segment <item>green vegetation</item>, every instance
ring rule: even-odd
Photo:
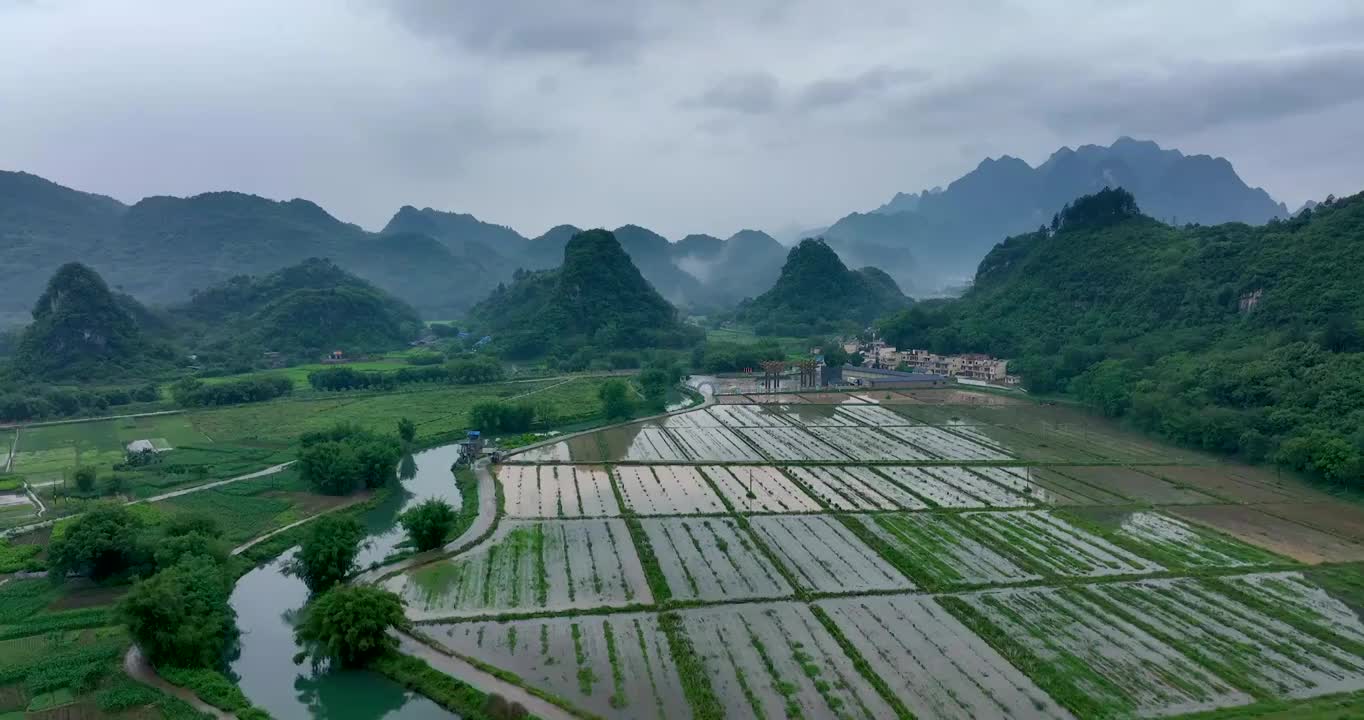
[[[305,434],[300,440],[302,448],[299,454],[298,466],[301,477],[319,492],[332,495],[346,495],[360,488],[374,489],[385,485],[395,478],[402,451],[396,439],[379,435],[350,424],[340,423],[325,431]]]
[[[181,559],[176,565],[158,572],[149,579],[138,581],[119,604],[118,612],[132,636],[153,663],[194,668],[216,667],[222,660],[229,644],[236,636],[234,614],[228,602],[231,590],[230,579],[211,558],[196,555]]]
[[[368,667],[430,699],[444,708],[467,720],[516,720],[527,717],[527,713],[519,704],[509,703],[498,695],[490,695],[435,669],[421,659],[395,652],[386,652],[371,660]]]
[[[305,648],[294,660],[299,663],[303,657],[311,657],[314,665],[329,659],[343,667],[361,667],[371,660],[397,649],[397,641],[389,632],[396,628],[405,628],[408,624],[399,598],[392,593],[370,586],[340,586],[329,590],[312,600],[303,611],[303,617],[295,631],[296,641]]]
[[[1348,270],[1364,262],[1364,194],[1325,203],[1288,221],[1274,221],[1262,227],[1239,225],[1171,227],[1139,214],[1130,193],[1111,189],[1079,200],[1059,214],[1051,227],[1004,240],[982,261],[973,287],[959,300],[923,304],[880,321],[881,334],[898,347],[922,347],[941,352],[980,351],[1012,359],[1011,367],[1035,393],[1068,390],[1094,409],[1178,442],[1259,462],[1273,461],[1340,484],[1357,485],[1364,472],[1364,325],[1364,294]]]
[[[909,304],[892,278],[881,270],[870,267],[855,271],[849,270],[835,252],[821,240],[806,239],[790,251],[777,282],[771,289],[748,302],[742,303],[735,314],[736,320],[753,325],[759,335],[803,336],[816,333],[858,332],[876,317]]]
[[[601,385],[598,392],[600,398],[602,402],[603,411],[608,421],[618,421],[627,420],[633,415],[633,405],[629,396],[629,387],[625,382],[618,380],[611,380]]]
[[[667,638],[673,661],[681,678],[683,690],[695,719],[700,720],[718,720],[725,716],[724,707],[716,696],[702,658],[695,648],[687,634],[681,617],[674,612],[664,612],[659,615],[658,622],[660,628]]]
[[[299,549],[287,571],[303,580],[311,592],[316,594],[325,592],[342,581],[355,570],[355,564],[365,533],[364,528],[356,518],[329,514],[310,523]]]
[[[685,347],[699,339],[700,332],[683,324],[673,308],[644,278],[611,232],[592,230],[576,234],[565,246],[562,267],[538,272],[517,271],[510,286],[501,286],[488,298],[469,311],[475,325],[494,337],[495,345],[510,358],[532,358],[550,355],[569,355],[583,347],[618,348]]]
[[[49,565],[52,571],[61,574],[72,573],[87,576],[95,580],[102,580],[131,571],[147,561],[151,549],[144,544],[142,520],[123,506],[100,506],[77,518],[60,536],[54,537],[49,550]]]
[[[485,401],[474,405],[470,412],[470,423],[484,432],[495,433],[524,433],[530,430],[534,424],[536,408],[528,403],[513,403],[498,401]]]
[[[449,504],[441,500],[432,498],[405,512],[399,518],[400,523],[409,536],[412,543],[417,551],[423,552],[435,549],[441,546],[454,528],[457,516]]]
[[[25,330],[15,355],[15,366],[24,374],[43,380],[108,377],[166,366],[169,353],[165,347],[154,347],[143,335],[132,315],[113,294],[100,276],[85,265],[73,262],[59,267],[33,308],[33,323]]]

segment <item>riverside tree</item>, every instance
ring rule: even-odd
[[[302,579],[313,594],[325,592],[340,582],[355,569],[355,564],[365,533],[363,526],[355,518],[332,515],[323,517],[313,522],[298,551],[286,572]]]
[[[418,551],[427,551],[440,547],[453,526],[456,518],[455,512],[449,504],[438,499],[432,498],[403,513],[400,517],[400,522]]]
[[[315,598],[304,610],[302,619],[295,632],[295,639],[304,649],[294,657],[295,663],[309,657],[315,666],[328,661],[347,667],[359,667],[383,653],[396,649],[397,641],[390,633],[391,629],[408,627],[401,600],[391,592],[368,586],[340,586],[332,589]]]

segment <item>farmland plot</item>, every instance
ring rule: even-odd
[[[834,640],[806,606],[794,603],[778,603],[763,605],[750,604],[680,611],[681,622],[699,655],[726,717],[780,719],[795,717],[819,718],[832,717],[866,720],[881,720],[895,716],[893,712],[859,673]]]
[[[1133,469],[1113,466],[1097,466],[1093,467],[1063,467],[1057,471],[1094,486],[1146,503],[1161,505],[1186,504],[1203,504],[1219,502],[1216,498]]]
[[[722,502],[694,466],[625,466],[614,467],[619,489],[627,507],[634,512],[643,515],[705,514],[725,513],[726,509]]]
[[[1000,717],[1034,720],[1066,719],[1072,717],[993,649],[930,598],[921,596],[898,595],[825,600],[815,603],[826,612],[872,668],[917,717],[953,720]]]
[[[783,414],[790,423],[806,427],[831,426],[852,426],[857,424],[856,420],[839,412],[842,406],[812,405],[789,407],[781,407]]]
[[[1194,523],[1210,526],[1243,541],[1304,563],[1315,564],[1323,562],[1348,562],[1364,560],[1364,545],[1347,541],[1333,535],[1241,505],[1209,505],[1205,506],[1180,506],[1166,511]]]
[[[1279,697],[1298,698],[1364,689],[1364,660],[1310,636],[1281,621],[1217,593],[1193,579],[1179,579],[1093,585],[1086,591],[1114,605],[1149,631],[1195,649],[1223,678],[1240,678],[1239,683]]]
[[[1364,643],[1364,625],[1355,610],[1307,579],[1299,572],[1280,572],[1276,573],[1260,573],[1227,578],[1222,581],[1238,590],[1271,606],[1290,608],[1299,616],[1312,623],[1320,626],[1341,637],[1357,643]]]
[[[817,461],[848,461],[847,457],[825,443],[806,432],[797,428],[787,427],[783,428],[743,428],[738,431],[773,460],[802,462]]]
[[[1045,486],[1035,478],[1033,467],[1006,467],[982,466],[971,468],[971,471],[1024,497],[1039,503],[1054,504],[1066,504],[1075,498],[1069,495],[1063,495]]]
[[[748,445],[731,430],[721,427],[709,427],[705,428],[678,428],[669,431],[690,460],[709,461],[755,462],[764,460],[763,456]]]
[[[687,457],[668,432],[661,428],[651,427],[637,428],[620,458],[625,461],[642,462],[673,462],[686,461]]]
[[[560,441],[515,453],[507,458],[507,462],[568,462],[572,460],[568,442]]]
[[[928,508],[927,504],[901,487],[867,467],[808,467],[794,466],[786,469],[794,477],[812,494],[836,511],[893,510],[897,509],[916,510]]]
[[[884,431],[916,446],[936,458],[961,461],[972,460],[980,461],[1007,460],[1011,457],[1008,453],[936,427],[922,426],[887,427]]]
[[[696,410],[688,412],[671,415],[659,420],[659,424],[668,429],[687,428],[725,427],[723,423],[715,416],[704,410]]]
[[[923,513],[893,513],[856,516],[856,520],[904,558],[908,566],[900,568],[912,576],[935,588],[947,585],[972,585],[1017,583],[1041,579],[1040,575],[1024,570],[1007,558],[970,537],[948,516]]]
[[[769,409],[765,406],[743,405],[716,405],[707,410],[729,427],[777,427],[786,426],[790,424],[787,420],[778,413]]]
[[[947,466],[936,466],[925,469],[931,474],[935,475],[983,500],[989,507],[1007,508],[1031,506],[1033,503],[1024,497],[990,481],[973,469]]]
[[[715,484],[734,510],[740,512],[762,512],[785,513],[818,512],[822,507],[801,490],[799,486],[773,467],[743,467],[705,466],[700,469]]]
[[[860,406],[840,406],[837,410],[838,414],[849,418],[861,424],[876,427],[885,427],[918,424],[903,415],[876,405],[862,405]]]
[[[902,441],[881,434],[872,428],[860,427],[810,427],[809,432],[853,459],[860,461],[913,461],[932,460],[932,456]]]
[[[1141,511],[1124,513],[1115,526],[1117,535],[1140,547],[1151,547],[1153,557],[1169,558],[1182,567],[1237,567],[1286,561],[1263,550],[1195,528],[1179,520],[1154,512]]]
[[[484,615],[512,611],[566,610],[653,602],[640,563],[623,521],[619,519],[536,521],[506,521],[489,542],[457,558],[426,565],[388,580],[388,588],[402,595],[414,619]]]
[[[832,517],[816,515],[778,516],[755,516],[750,520],[751,526],[803,587],[819,592],[853,592],[879,590],[913,589],[914,585],[853,535],[846,527]]]
[[[734,599],[787,597],[794,591],[732,518],[647,518],[640,521],[675,599],[717,601]]]
[[[512,673],[533,686],[544,689],[597,716],[624,720],[638,718],[690,718],[690,710],[664,633],[659,629],[657,615],[636,613],[599,616],[576,616],[502,622],[467,622],[422,626],[423,633],[455,654],[485,662]]]
[[[600,467],[561,465],[507,465],[500,468],[497,475],[503,486],[507,514],[513,517],[553,517],[612,516],[621,514],[606,471]]]
[[[1076,527],[1043,510],[995,513],[968,513],[961,516],[963,522],[1019,555],[1047,573],[1071,577],[1081,576],[1088,577],[1156,572],[1164,569],[1160,565],[1137,556],[1097,536]]]
[[[984,508],[987,504],[957,486],[929,472],[929,468],[896,466],[879,468],[883,473],[918,496],[925,498],[935,506],[955,508]]]
[[[1074,589],[1032,588],[977,592],[941,599],[948,607],[984,618],[1012,643],[1027,649],[1045,668],[1049,676],[1071,687],[1070,695],[1090,710],[1082,714],[1098,717],[1155,716],[1179,714],[1250,702],[1252,698],[1192,662],[1173,648],[1118,615],[1104,609]]]

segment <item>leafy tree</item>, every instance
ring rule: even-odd
[[[517,404],[498,401],[481,401],[472,407],[470,413],[470,421],[473,427],[486,432],[512,432],[517,433],[529,431],[535,420],[536,412],[533,406],[526,404]]]
[[[69,573],[87,576],[98,581],[135,569],[147,560],[148,552],[141,536],[142,524],[139,518],[121,506],[101,505],[76,518],[61,536],[54,538],[49,548],[49,566],[59,577]]]
[[[313,594],[323,592],[345,579],[355,568],[355,562],[362,547],[365,530],[358,520],[348,516],[327,515],[312,522],[287,572],[301,578]]]
[[[456,514],[453,508],[446,502],[434,498],[423,502],[402,514],[398,520],[408,534],[417,550],[423,552],[440,547],[445,541],[446,536],[454,525]]]
[[[307,605],[295,633],[296,642],[305,649],[294,657],[297,663],[310,656],[314,665],[330,660],[342,667],[361,667],[369,660],[397,647],[397,640],[390,635],[390,630],[406,628],[408,624],[400,599],[391,592],[368,586],[340,586],[323,593]]]
[[[83,493],[89,493],[94,490],[97,479],[97,471],[95,467],[91,466],[82,466],[77,468],[73,472],[73,480],[77,488]]]
[[[362,467],[355,448],[349,443],[338,441],[329,441],[303,448],[298,455],[298,466],[301,478],[322,493],[333,495],[343,495],[351,493],[363,484]]]
[[[410,445],[415,441],[416,433],[416,424],[408,418],[404,417],[398,421],[398,433],[401,441],[406,445]]]
[[[226,542],[216,537],[197,532],[190,532],[185,534],[168,536],[158,540],[154,550],[155,567],[162,572],[176,565],[186,558],[197,557],[207,558],[221,567],[226,565],[229,557],[229,548]]]
[[[229,603],[231,583],[219,565],[209,558],[197,555],[188,557],[145,580],[138,581],[118,605],[118,613],[131,635],[153,663],[187,667],[216,667],[221,664],[228,646],[236,634],[235,615]]]
[[[599,387],[598,394],[603,406],[604,414],[608,420],[622,420],[629,419],[633,412],[633,405],[630,399],[628,386],[621,380],[609,380]]]
[[[666,368],[651,367],[642,371],[637,378],[647,402],[652,409],[660,410],[665,406],[667,393],[675,383],[674,374]]]

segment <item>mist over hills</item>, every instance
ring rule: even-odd
[[[1122,137],[1109,146],[1086,145],[1073,149],[1064,146],[1035,168],[1015,157],[987,158],[970,172],[944,187],[913,193],[900,193],[873,211],[846,215],[821,233],[849,265],[874,265],[891,273],[910,294],[928,295],[972,277],[978,263],[999,239],[1034,229],[1049,222],[1065,203],[1110,186],[1128,189],[1148,215],[1170,224],[1264,223],[1274,217],[1289,218],[1289,210],[1262,189],[1246,185],[1226,158],[1184,154],[1178,150],[1162,148],[1154,142]]]
[[[116,200],[67,188],[27,173],[0,171],[0,262],[10,291],[0,298],[0,322],[27,322],[27,311],[49,277],[62,263],[79,260],[99,272],[112,287],[152,306],[185,302],[194,292],[242,274],[263,275],[312,257],[325,257],[434,318],[458,317],[519,270],[557,268],[568,240],[582,229],[560,224],[535,239],[469,214],[403,206],[377,234],[340,220],[308,200],[277,201],[237,192],[216,192],[187,197],[149,197],[129,206]],[[977,264],[1000,238],[1036,229],[1074,198],[1109,186],[1129,189],[1149,215],[1166,222],[1210,224],[1232,221],[1258,224],[1291,214],[1264,191],[1244,183],[1227,160],[1163,149],[1152,142],[1121,138],[1108,147],[1061,148],[1036,168],[1011,156],[984,160],[974,170],[942,188],[898,194],[875,211],[850,213],[827,228],[801,234],[822,237],[847,266],[883,269],[910,295],[931,296],[970,280]],[[788,249],[764,231],[744,230],[726,238],[694,233],[674,242],[645,227],[625,224],[612,232],[645,279],[671,303],[703,314],[721,311],[768,291],[779,275]]]

